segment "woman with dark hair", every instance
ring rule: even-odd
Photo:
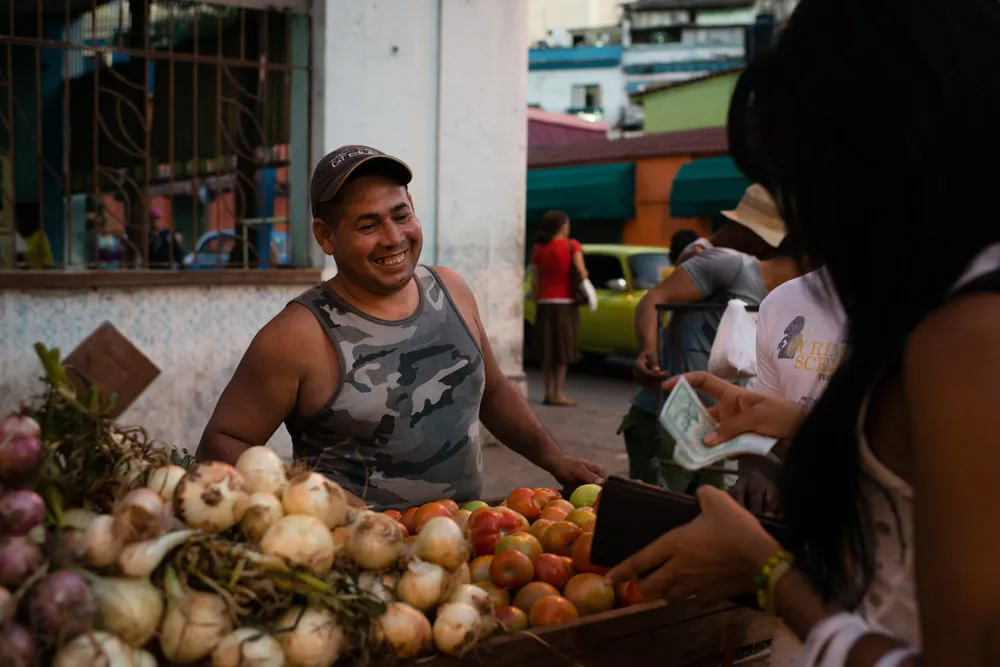
[[[569,236],[569,218],[563,211],[549,211],[541,219],[531,257],[531,274],[532,294],[536,304],[536,314],[533,343],[535,356],[542,366],[545,386],[543,402],[550,405],[573,406],[577,404],[563,394],[568,365],[575,362],[579,355],[579,310],[575,298],[571,267],[575,267],[580,280],[586,279],[588,275],[583,261],[581,245]]]
[[[804,641],[795,665],[977,667],[1000,664],[1000,496],[994,490],[1000,454],[1000,232],[993,189],[1000,176],[1000,3],[992,0],[802,0],[772,51],[746,68],[734,92],[729,119],[730,146],[740,170],[774,194],[788,226],[814,265],[825,265],[848,320],[848,352],[812,411],[775,397],[758,395],[699,373],[688,378],[692,385],[719,398],[720,425],[706,445],[749,431],[791,440],[780,484],[784,515],[795,540],[785,551],[752,516],[721,491],[700,489],[701,514],[696,520],[663,536],[608,574],[614,581],[655,570],[640,583],[640,590],[674,599],[692,596],[711,600],[757,589],[758,601]],[[942,220],[968,220],[961,234],[941,235]]]

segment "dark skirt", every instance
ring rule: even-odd
[[[579,358],[579,307],[571,303],[538,303],[536,309],[536,316],[533,335],[533,350],[535,359],[545,368],[574,364]]]

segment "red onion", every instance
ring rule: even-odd
[[[23,537],[0,537],[0,585],[15,589],[41,566],[43,560],[42,551],[27,538]]]
[[[33,667],[35,656],[35,649],[33,639],[27,629],[15,622],[0,628],[0,663],[6,667]]]
[[[37,439],[41,437],[41,430],[39,424],[32,418],[17,413],[13,413],[0,420],[0,441],[18,437],[23,437]]]
[[[33,475],[37,471],[42,459],[42,442],[37,438],[17,436],[0,440],[0,475],[4,480],[21,481],[26,477]]]
[[[45,505],[41,497],[33,491],[27,490],[10,491],[0,498],[0,529],[4,535],[15,536],[25,535],[33,528],[44,520],[45,514]]]
[[[45,636],[66,641],[90,629],[98,613],[97,604],[88,585],[80,575],[67,570],[63,570],[47,576],[31,591],[30,606],[30,613],[34,626]]]

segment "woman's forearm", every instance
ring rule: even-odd
[[[819,596],[814,590],[806,577],[800,570],[793,568],[778,581],[775,587],[775,609],[785,625],[803,642],[807,639],[811,631],[822,621],[842,611],[838,606],[823,603]],[[859,638],[851,650],[843,667],[874,667],[887,653],[906,645],[896,639],[872,632]],[[906,667],[916,665],[915,659],[911,658],[901,664]]]

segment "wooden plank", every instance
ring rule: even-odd
[[[634,663],[646,661],[659,667],[693,667],[697,665],[722,664],[727,635],[737,654],[750,654],[748,649],[756,645],[767,647],[771,634],[771,622],[759,612],[729,605],[706,610],[688,602],[670,604],[655,603],[611,611],[550,628],[539,628],[533,632],[537,639],[522,633],[498,637],[463,659],[441,657],[421,663],[422,667],[515,667],[538,667],[563,664],[590,667],[618,665],[625,660]]]
[[[112,394],[117,398],[111,412],[112,418],[121,415],[156,378],[160,372],[156,365],[108,321],[100,326],[63,360],[69,375],[79,394],[85,390],[87,383],[97,386],[106,401]]]

